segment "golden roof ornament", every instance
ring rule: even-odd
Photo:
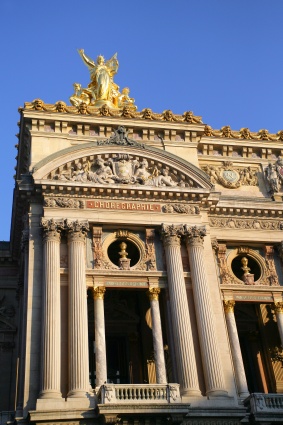
[[[118,72],[119,64],[116,52],[107,62],[102,55],[99,55],[95,61],[94,61],[84,53],[84,49],[79,49],[78,52],[87,68],[89,69],[90,75],[90,82],[86,88],[84,88],[78,83],[74,83],[74,92],[70,99],[71,105],[78,107],[82,104],[84,104],[100,108],[105,105],[112,109],[119,109],[127,107],[134,112],[137,108],[134,104],[135,100],[128,95],[130,91],[128,87],[123,88],[121,93],[119,90],[121,88],[113,81],[113,77]]]

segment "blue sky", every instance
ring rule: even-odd
[[[283,128],[283,33],[282,28],[283,0],[162,0],[100,0],[50,0],[46,1],[26,0],[0,0],[1,90],[0,115],[1,131],[0,135],[1,163],[0,195],[2,200],[0,240],[9,240],[12,198],[14,183],[13,179],[16,151],[14,146],[17,142],[15,135],[18,131],[17,123],[19,116],[17,109],[26,102],[39,97],[47,103],[54,103],[59,100],[68,101],[74,81],[86,86],[89,81],[89,74],[75,49],[82,48],[94,60],[98,54],[102,54],[108,59],[117,51],[120,65],[115,81],[120,87],[129,86],[139,110],[148,107],[157,113],[169,108],[176,114],[189,110],[203,117],[203,121],[216,129],[228,124],[235,130],[248,126],[253,132],[265,128],[274,133]]]

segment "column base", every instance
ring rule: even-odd
[[[202,397],[201,391],[196,389],[180,389],[180,393],[181,397]]]
[[[219,390],[221,389],[217,390],[217,389],[215,390],[208,391],[207,390],[206,395],[210,400],[210,398],[219,397],[226,397],[224,398],[228,397],[228,392],[224,390]]]
[[[39,393],[39,399],[58,399],[62,398],[62,395],[60,391],[52,390],[45,390]]]
[[[85,390],[72,390],[68,393],[67,398],[67,399],[72,398],[70,399],[77,398],[86,398],[88,396],[88,392],[87,390],[83,391]]]

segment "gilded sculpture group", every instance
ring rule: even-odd
[[[97,58],[96,62],[95,62],[85,54],[83,49],[79,49],[78,51],[84,63],[88,68],[90,72],[90,77],[91,81],[86,88],[82,88],[81,84],[77,83],[74,84],[74,93],[70,98],[71,104],[77,107],[83,104],[86,106],[91,105],[98,107],[105,105],[111,108],[120,108],[127,105],[132,110],[136,110],[137,108],[134,104],[134,99],[129,96],[129,88],[127,87],[123,88],[121,93],[119,90],[119,86],[113,81],[113,76],[117,73],[119,65],[117,58],[117,54],[114,54],[109,60],[105,61],[104,57],[100,55]]]

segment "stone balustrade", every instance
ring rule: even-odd
[[[278,422],[278,419],[282,420],[283,414],[283,394],[270,394],[256,393],[252,393],[249,397],[244,400],[244,404],[247,409],[253,421],[258,421],[262,422],[268,421],[269,423]]]
[[[156,404],[180,403],[181,401],[180,393],[178,384],[147,384],[141,385],[117,384],[105,384],[100,387],[98,394],[99,404],[134,404],[149,403]]]

